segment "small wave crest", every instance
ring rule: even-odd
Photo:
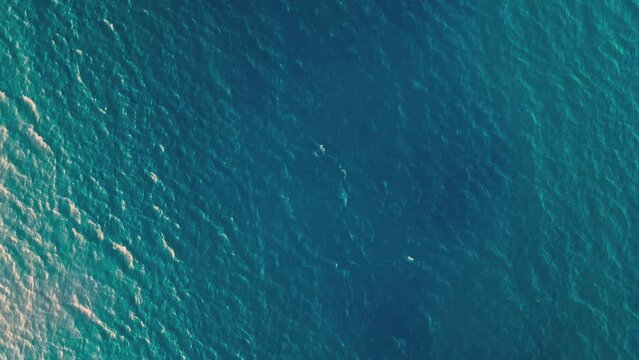
[[[129,268],[132,269],[134,268],[134,260],[133,256],[127,248],[123,245],[118,244],[114,242],[112,242],[112,246],[114,250],[118,251],[125,259]]]
[[[25,103],[30,109],[34,116],[35,116],[36,120],[39,120],[40,118],[40,114],[37,109],[37,107],[34,101],[29,97],[23,94],[22,99]]]

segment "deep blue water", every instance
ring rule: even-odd
[[[178,1],[78,2],[59,0],[7,1],[0,17],[0,306],[0,359],[633,359],[639,351],[638,243],[639,173],[639,5],[632,1],[323,1]]]

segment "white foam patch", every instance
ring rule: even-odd
[[[7,287],[1,284],[0,285],[0,292],[3,295],[8,296],[6,295],[11,295],[11,290]]]
[[[115,31],[113,23],[110,22],[106,19],[102,19],[102,22],[113,32]]]
[[[111,338],[115,338],[116,336],[115,332],[108,327],[103,321],[98,318],[92,310],[88,307],[79,303],[77,296],[74,294],[72,298],[72,302],[71,305],[77,310],[93,322],[104,330]]]
[[[63,200],[65,200],[69,208],[70,217],[75,220],[78,224],[81,224],[81,215],[80,211],[76,205],[71,199],[63,197]]]
[[[28,133],[30,138],[35,145],[43,151],[51,153],[52,151],[49,145],[44,141],[43,137],[38,134],[35,130],[33,126],[29,126],[27,130]]]
[[[22,99],[30,108],[36,119],[40,119],[40,115],[37,109],[37,107],[34,101],[29,97],[23,94]]]
[[[11,280],[15,282],[19,281],[20,277],[20,272],[18,271],[18,267],[16,263],[13,258],[8,251],[8,250],[4,245],[0,243],[0,258],[3,262],[3,267],[8,267],[12,276]],[[18,243],[15,240],[14,243]],[[3,279],[6,280],[6,278]]]
[[[130,310],[129,315],[129,317],[131,321],[137,322],[141,328],[146,328],[146,324],[138,317],[132,312]]]
[[[78,242],[82,243],[86,242],[86,241],[83,235],[74,228],[72,228],[71,231],[74,237]]]
[[[80,68],[76,69],[76,79],[81,85],[86,86],[81,76],[81,74],[79,69]]]
[[[159,181],[159,177],[153,172],[149,172],[149,176],[153,182],[154,183],[158,183]]]
[[[88,221],[87,221],[90,227],[92,228],[96,235],[99,240],[104,240],[104,233],[101,227],[98,225],[93,221],[89,219]]]
[[[134,259],[132,255],[126,247],[122,245],[112,242],[113,249],[117,251],[124,257],[128,264],[129,268],[133,269],[134,265]]]
[[[167,216],[162,208],[157,205],[153,204],[152,207],[155,212],[160,218],[168,223],[172,222],[171,221],[171,219]]]
[[[9,135],[8,132],[7,128],[3,126],[0,126],[0,141],[3,143],[7,140]]]
[[[173,260],[175,260],[175,252],[168,244],[165,240],[166,239],[162,239],[162,244],[164,248],[168,253]]]
[[[36,217],[35,211],[24,203],[7,188],[4,185],[0,184],[0,194],[8,201],[12,203],[19,209],[21,213],[25,216],[31,221],[35,221]]]
[[[27,234],[39,245],[43,245],[43,240],[41,234],[29,227],[24,226],[23,231]],[[32,221],[35,221],[35,213],[34,215],[34,219],[30,220]]]
[[[4,157],[0,157],[0,170],[2,171],[6,171],[11,174],[14,178],[28,183],[29,181],[28,177],[20,172],[15,165],[6,158]]]
[[[11,193],[4,185],[0,184],[0,194],[6,198],[6,199],[10,199],[14,196]]]

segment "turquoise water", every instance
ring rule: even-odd
[[[639,351],[638,239],[639,203],[639,5],[632,1],[324,1],[171,1],[87,2],[7,0],[0,15],[0,297],[0,359],[557,359],[634,358]]]

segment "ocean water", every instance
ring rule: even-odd
[[[130,1],[7,0],[2,4],[0,50],[0,359],[633,359],[639,352],[639,187],[639,4],[634,0],[486,1],[286,0]]]

